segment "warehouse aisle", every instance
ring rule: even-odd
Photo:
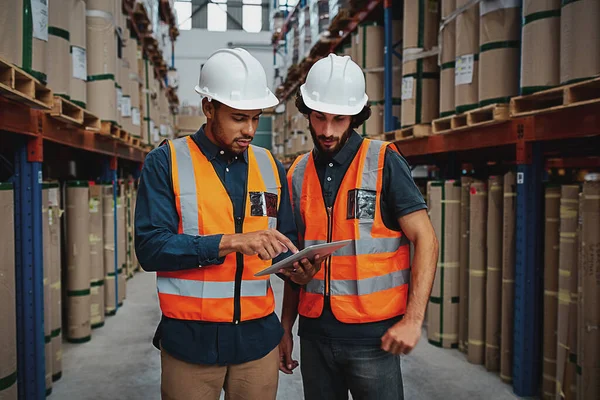
[[[160,314],[158,309],[154,274],[138,273],[128,284],[125,304],[115,317],[107,318],[105,327],[94,331],[92,341],[82,345],[65,344],[63,351],[63,378],[55,384],[50,400],[74,399],[83,400],[160,400],[160,362],[159,353],[150,343]],[[497,376],[489,373],[482,367],[468,364],[462,354],[457,351],[443,351],[428,344],[425,335],[416,350],[403,360],[403,367],[406,399],[415,400],[477,399],[496,400],[516,399],[510,386],[503,384]],[[280,380],[278,400],[302,400],[302,384],[299,371],[290,376],[280,374]],[[280,310],[283,285],[279,279],[272,279]],[[299,360],[299,345],[294,348],[295,358]]]

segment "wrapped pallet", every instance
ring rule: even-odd
[[[0,373],[0,382],[4,383],[0,388],[0,398],[10,400],[17,400],[17,335],[16,302],[15,257],[14,214],[14,197],[12,184],[6,183],[0,183],[0,218],[3,222],[3,227],[0,231],[0,256],[3,260],[0,264],[0,321],[2,321],[2,329],[0,329]]]
[[[70,46],[70,11],[71,0],[52,0],[49,6],[48,47],[47,53],[48,55],[48,84],[52,89],[55,95],[59,95],[68,99],[70,98],[71,67]]]
[[[52,306],[51,315],[51,333],[52,337],[51,341],[52,359],[52,380],[57,382],[62,376],[62,313],[61,256],[61,248],[62,244],[61,235],[61,225],[62,211],[60,205],[60,191],[58,183],[51,183],[48,192],[49,197],[48,206],[48,212],[50,239],[50,250],[49,255],[51,262],[50,267],[50,274],[51,302]]]
[[[18,66],[22,66],[23,56],[23,0],[6,1],[0,9],[0,57],[10,63]]]
[[[86,4],[84,0],[69,0],[70,20],[70,49],[71,55],[70,84],[70,98],[72,102],[86,109],[87,91],[87,56],[86,51],[87,45],[86,8]]]
[[[455,110],[457,114],[463,113],[478,107],[479,64],[479,4],[476,4],[458,15],[456,19],[456,30],[455,51],[456,55],[455,64],[455,86],[454,90],[455,96]],[[460,8],[465,6],[470,0],[456,0],[456,7]]]
[[[406,1],[404,5],[403,39],[402,94],[402,114],[401,127],[407,127],[417,124],[424,124],[429,123],[439,115],[439,68],[437,64],[437,55],[422,58],[422,52],[432,50],[437,44],[438,30],[440,18],[439,1],[423,2],[425,1],[411,2]]]
[[[113,184],[106,184],[102,186],[102,198],[103,232],[104,254],[105,294],[105,315],[110,316],[116,314],[116,298],[115,261],[115,213],[113,191]]]
[[[502,244],[502,307],[501,312],[502,324],[501,328],[500,363],[500,377],[504,382],[509,383],[512,381],[513,347],[514,294],[515,264],[515,249],[516,245],[515,236],[516,214],[516,177],[513,172],[509,172],[504,177],[504,190]]]
[[[48,205],[49,203],[49,184],[45,183],[42,186],[42,227],[43,249],[43,273],[44,323],[44,327],[45,381],[46,397],[52,392],[53,383],[52,378],[53,373],[52,368],[52,346],[51,342],[52,336],[52,318],[51,299],[50,276],[51,261],[50,258],[50,234]]]
[[[587,79],[600,74],[600,25],[598,21],[600,17],[600,2],[593,0],[567,1],[563,0],[560,21],[560,84],[567,84]]]
[[[497,103],[508,103],[511,97],[519,94],[519,78],[521,7],[521,1],[487,0],[480,3],[480,52],[479,59],[479,107]]]
[[[577,321],[576,297],[572,300],[571,291],[577,292],[577,265],[578,261],[577,242],[577,233],[579,193],[579,185],[563,185],[561,189],[560,208],[560,228],[558,286],[557,351],[557,361],[556,378],[558,395],[568,400],[576,400],[576,365],[573,360],[577,349],[571,348],[576,332]]]
[[[463,352],[467,352],[468,338],[469,283],[469,240],[470,200],[470,186],[473,179],[469,177],[461,177],[461,184],[460,215],[460,236],[459,259],[460,287],[459,320],[459,350]]]
[[[116,79],[117,73],[117,38],[115,30],[113,11],[115,0],[87,0],[86,23],[87,31],[86,42],[87,66],[88,74],[86,87],[87,95],[87,108],[102,120],[118,123]]]
[[[486,225],[487,217],[487,198],[488,194],[486,184],[480,181],[472,181],[470,188],[470,212],[469,273],[469,318],[468,341],[468,362],[475,364],[484,364],[485,359],[486,321],[485,315],[486,305],[486,257],[487,229]]]
[[[87,181],[68,181],[66,192],[66,210],[67,226],[66,230],[67,250],[67,286],[66,295],[68,316],[67,321],[67,341],[75,343],[83,343],[91,340],[91,320],[90,315],[91,307],[90,290],[91,270],[90,266],[89,227],[89,187]]]
[[[545,189],[544,264],[544,314],[543,321],[544,325],[543,350],[543,381],[542,394],[544,399],[554,399],[556,395],[556,372],[557,364],[556,360],[557,342],[558,289],[559,265],[559,239],[560,217],[560,202],[561,188],[557,185],[547,185]]]
[[[435,181],[428,183],[429,214],[437,237],[440,242],[438,262],[436,276],[430,297],[428,308],[428,338],[430,343],[438,347],[449,348],[458,348],[459,298],[460,285],[459,262],[460,202],[461,190],[459,181]]]
[[[440,117],[445,117],[455,114],[455,82],[456,32],[456,21],[452,21],[443,27],[442,34],[442,40],[440,62]],[[456,8],[456,0],[442,0],[441,4],[442,20],[446,19]]]
[[[579,262],[579,270],[581,287],[580,308],[582,312],[579,319],[579,328],[580,336],[578,358],[578,362],[580,369],[580,383],[577,390],[577,398],[583,400],[600,398],[600,181],[588,181],[583,184],[581,213],[581,250]]]
[[[521,94],[525,95],[550,88],[559,84],[560,50],[560,27],[561,13],[560,8],[561,0],[523,0],[522,46],[521,55]]]
[[[503,200],[503,177],[499,176],[491,176],[488,182],[487,244],[486,246],[487,260],[486,299],[486,310],[485,314],[486,326],[485,330],[486,336],[486,345],[485,366],[488,371],[499,371],[500,367],[501,310],[502,310],[502,274]]]
[[[91,328],[94,329],[104,326],[105,320],[104,309],[105,311],[104,264],[103,224],[103,205],[102,186],[98,185],[91,185],[89,191],[89,201],[90,229],[89,240],[91,264]]]

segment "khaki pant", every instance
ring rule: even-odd
[[[225,366],[192,364],[176,359],[163,350],[161,352],[161,388],[162,400],[218,400],[222,389],[225,389],[225,400],[275,400],[277,391],[279,359],[278,346],[267,355],[261,359],[241,364]]]

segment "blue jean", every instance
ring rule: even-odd
[[[382,350],[379,345],[321,339],[305,338],[301,337],[301,358],[300,363],[303,382],[305,400],[347,400],[349,390],[354,400],[404,400],[400,356],[395,356]]]

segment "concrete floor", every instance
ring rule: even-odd
[[[50,400],[156,400],[160,399],[160,354],[150,343],[160,316],[157,300],[154,274],[141,272],[128,282],[127,298],[123,307],[116,316],[108,318],[104,327],[94,331],[92,340],[84,344],[63,344],[63,378],[55,383]],[[428,344],[424,337],[414,351],[403,359],[403,371],[406,399],[426,400],[471,399],[500,400],[516,399],[511,387],[501,382],[497,375],[489,373],[482,367],[467,363],[463,354],[454,350],[442,350]],[[299,400],[303,398],[302,382],[298,368],[292,376],[281,374],[277,399],[286,400]],[[273,278],[273,284],[280,311],[283,285],[278,278]],[[294,347],[295,359],[299,360],[299,345]]]

